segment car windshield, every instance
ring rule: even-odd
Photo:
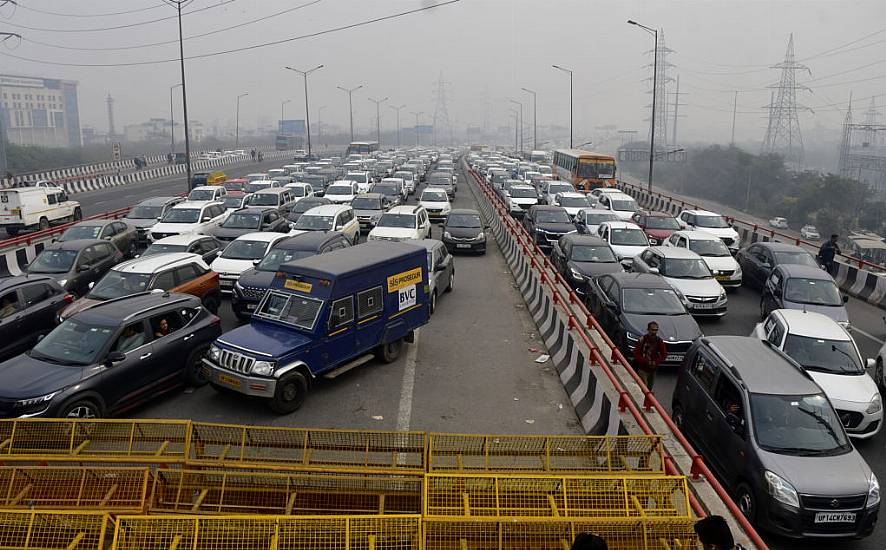
[[[333,185],[328,187],[326,191],[327,195],[353,195],[353,189],[349,186]]]
[[[308,215],[302,215],[295,224],[294,229],[298,230],[319,231],[328,231],[332,229],[332,225],[334,220],[334,216]]]
[[[315,251],[307,250],[272,249],[261,261],[254,269],[261,271],[276,272],[283,263],[309,257],[316,255]]]
[[[157,254],[175,252],[187,252],[187,245],[175,245],[171,244],[153,243],[141,255],[142,257]]]
[[[861,359],[851,341],[845,340],[832,340],[800,336],[788,333],[784,346],[784,350],[788,355],[807,369],[817,371],[841,374],[861,374],[865,372]]]
[[[564,184],[560,183],[554,184],[553,183],[548,186],[548,191],[547,189],[548,194],[555,195],[559,193],[568,192],[575,192],[572,186],[568,184]]]
[[[35,345],[29,354],[32,358],[58,364],[69,365],[88,365],[95,362],[99,355],[115,332],[116,327],[110,327],[91,325],[72,318],[63,322]]]
[[[248,200],[248,204],[256,206],[278,206],[280,199],[280,195],[273,193],[254,193]]]
[[[354,181],[358,183],[368,183],[368,175],[365,173],[348,173],[346,178]]]
[[[514,198],[528,198],[537,199],[537,194],[534,189],[525,188],[511,187],[509,190],[509,194]],[[567,206],[561,202],[560,206]]]
[[[126,273],[119,271],[111,270],[100,280],[96,284],[85,297],[97,300],[107,300],[129,295],[146,290],[151,277],[151,273]]]
[[[293,187],[289,187],[291,193],[296,197],[302,197],[306,196],[306,187],[302,186],[291,186]]]
[[[394,173],[394,177],[406,180],[406,181],[410,181],[414,179],[413,173],[412,172],[404,171],[399,171]]]
[[[572,247],[570,259],[577,262],[614,263],[618,261],[616,257],[610,248],[606,246],[577,245]]]
[[[640,288],[627,288],[622,291],[623,309],[624,313],[650,315],[682,315],[686,313],[684,305],[674,291],[670,289]]]
[[[789,278],[786,283],[784,295],[784,299],[791,302],[803,304],[830,306],[842,306],[843,302],[840,294],[834,282],[830,280],[820,279],[798,278]]]
[[[261,241],[241,240],[237,239],[228,244],[220,255],[221,258],[236,260],[254,260],[263,258],[270,244],[266,241]]]
[[[387,213],[382,215],[376,226],[378,227],[401,228],[407,228],[412,229],[416,227],[416,219],[415,215],[409,214],[399,214]]]
[[[560,206],[573,208],[577,207],[582,208],[589,208],[591,205],[587,197],[561,197],[559,202]]]
[[[460,228],[482,228],[482,223],[480,217],[474,214],[451,214],[448,219],[446,225],[447,227]]]
[[[696,218],[696,226],[708,228],[725,228],[729,227],[728,223],[722,216],[716,215],[698,215]]]
[[[609,221],[618,221],[620,218],[616,214],[609,212],[590,212],[586,211],[586,225],[598,225],[604,222]]]
[[[77,257],[78,252],[75,250],[43,250],[27,268],[28,273],[64,273],[69,271],[73,265]]]
[[[356,210],[383,210],[380,198],[356,196],[351,203],[351,206]]]
[[[221,185],[228,191],[243,191],[245,187],[243,183],[239,182],[226,182]]]
[[[201,209],[185,208],[174,208],[167,211],[161,221],[164,223],[197,223],[200,219]]]
[[[253,193],[270,187],[272,183],[264,181],[266,182],[252,182],[245,184],[244,188],[247,193]]]
[[[315,299],[293,294],[288,294],[272,291],[266,294],[256,313],[257,316],[274,320],[306,330],[312,330],[322,306],[323,302]]]
[[[389,196],[395,196],[400,193],[399,189],[393,184],[378,184],[372,187],[372,192],[380,193]]]
[[[680,228],[679,224],[676,219],[672,217],[656,216],[647,216],[645,222],[646,228],[651,229],[671,230],[675,230]]]
[[[448,202],[448,197],[445,191],[437,191],[427,190],[422,193],[420,201],[437,202]]]
[[[797,265],[804,265],[812,267],[818,267],[818,266],[813,256],[809,253],[805,251],[775,251],[774,254],[776,261],[778,265],[786,264]]]
[[[262,215],[259,213],[234,212],[225,220],[221,227],[233,229],[254,229],[259,228]]]
[[[233,209],[242,207],[244,196],[227,196],[222,199],[223,206],[227,209]]]
[[[644,233],[638,228],[610,228],[610,243],[614,245],[635,246],[647,246],[648,242]]]
[[[163,208],[162,206],[136,206],[126,216],[127,219],[156,219],[161,217]]]
[[[186,200],[193,201],[199,201],[212,200],[214,197],[214,191],[210,190],[194,190],[190,192]]]
[[[626,199],[624,200],[612,200],[611,202],[613,210],[620,211],[628,211],[633,212],[637,210],[637,206],[635,201]]]
[[[98,238],[103,227],[99,225],[94,226],[92,225],[80,225],[71,227],[63,233],[59,240],[62,241],[67,241],[79,239],[93,239]]]
[[[729,250],[721,239],[703,240],[694,239],[689,242],[689,249],[703,257],[725,257],[731,255]]]
[[[750,394],[750,404],[755,435],[758,443],[762,449],[774,453],[799,456],[834,455],[849,452],[852,448],[844,431],[839,419],[824,394],[792,395]]]
[[[712,277],[711,271],[703,260],[699,259],[673,258],[665,258],[659,269],[662,275],[673,278],[688,279],[704,279]]]
[[[539,223],[564,223],[569,224],[571,220],[568,214],[565,210],[561,210],[539,210],[537,214],[536,221]]]

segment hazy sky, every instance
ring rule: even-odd
[[[766,86],[778,81],[779,72],[766,66],[782,61],[790,32],[794,35],[796,55],[813,70],[797,79],[814,90],[800,93],[799,100],[815,109],[815,115],[804,113],[800,121],[807,136],[815,126],[838,129],[851,89],[858,100],[856,112],[866,110],[871,95],[886,105],[886,2],[821,0],[594,1],[590,0],[463,0],[432,10],[348,30],[247,51],[186,61],[190,116],[211,126],[232,124],[237,94],[250,93],[241,103],[241,124],[272,123],[279,117],[282,99],[293,99],[286,107],[287,118],[304,118],[304,102],[301,76],[283,69],[284,64],[303,68],[326,65],[309,78],[313,120],[322,105],[324,122],[347,125],[347,96],[335,86],[366,86],[354,95],[356,127],[369,127],[375,108],[366,98],[390,97],[389,104],[404,104],[403,125],[415,122],[409,111],[424,111],[426,122],[435,109],[434,96],[440,72],[449,84],[449,116],[461,126],[483,123],[485,111],[491,127],[508,125],[511,97],[524,101],[526,121],[531,120],[526,87],[538,90],[538,124],[568,124],[568,76],[551,68],[552,62],[575,69],[575,134],[588,136],[594,126],[611,124],[645,134],[651,57],[652,37],[625,22],[629,18],[664,29],[666,44],[674,50],[672,76],[680,75],[681,106],[680,135],[685,140],[729,141],[734,88],[739,90],[738,140],[760,140],[765,129],[764,106],[770,98]],[[21,33],[24,39],[16,49],[1,49],[4,73],[79,80],[81,123],[107,130],[104,97],[109,91],[116,99],[116,128],[152,117],[169,117],[169,86],[179,81],[179,62],[127,67],[86,67],[54,65],[14,59],[11,55],[57,63],[106,64],[175,59],[178,55],[176,19],[108,31],[70,32],[125,25],[172,16],[175,10],[158,0],[19,0],[19,9],[3,8],[5,30]],[[438,0],[194,0],[183,11],[211,8],[183,17],[185,37],[237,25],[305,4],[304,8],[241,27],[185,41],[186,57],[285,39],[431,5]],[[86,51],[48,47],[37,42],[72,48],[131,48],[117,51]],[[395,112],[383,106],[382,125],[393,128]],[[151,8],[119,15],[92,15]],[[53,15],[33,10],[58,12],[69,16]]]

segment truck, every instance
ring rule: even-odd
[[[289,414],[302,406],[313,382],[319,377],[332,378],[375,359],[389,364],[398,358],[405,343],[413,343],[415,330],[428,323],[430,315],[430,291],[426,249],[412,244],[386,241],[374,241],[282,264],[253,314],[249,323],[224,334],[215,341],[203,359],[204,373],[212,386],[223,393],[238,393],[262,399],[278,414]]]
[[[4,228],[9,236],[15,236],[22,230],[47,230],[53,225],[82,220],[82,214],[80,202],[69,200],[67,193],[63,188],[51,186],[38,186],[36,187],[19,187],[0,190],[0,227]]]

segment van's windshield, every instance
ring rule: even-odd
[[[798,456],[833,455],[845,454],[853,449],[837,416],[824,394],[796,395],[751,394],[750,401],[754,430],[758,443],[762,449],[773,453]]]
[[[323,305],[323,301],[295,294],[287,294],[276,291],[271,291],[266,294],[255,315],[259,317],[273,320],[305,330],[312,330]]]

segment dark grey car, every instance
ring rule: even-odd
[[[77,296],[83,296],[89,289],[89,284],[97,281],[103,277],[111,267],[123,260],[123,255],[115,245],[107,241],[99,239],[80,239],[53,243],[44,248],[26,268],[28,274],[43,274],[55,279],[61,287]]]
[[[880,504],[880,488],[876,477],[850,441],[837,414],[822,390],[802,367],[767,341],[752,337],[718,336],[701,338],[690,350],[681,368],[672,399],[672,418],[727,488],[746,517],[753,523],[766,530],[797,539],[862,537],[870,535],[876,523]]]
[[[489,229],[483,222],[478,211],[470,209],[452,209],[444,224],[441,240],[450,252],[473,252],[485,255],[487,243],[485,231]]]
[[[416,245],[426,247],[428,255],[428,270],[430,282],[431,299],[430,304],[430,313],[434,314],[438,297],[453,290],[455,278],[455,267],[454,258],[449,253],[446,246],[440,240],[430,239],[421,239],[409,242]]]
[[[56,242],[63,242],[82,239],[101,239],[113,243],[126,257],[131,258],[135,256],[138,237],[136,229],[123,221],[119,220],[95,219],[97,220],[84,220],[70,227],[58,238]]]
[[[850,325],[845,304],[848,300],[848,296],[842,295],[831,275],[818,267],[785,264],[775,268],[765,282],[761,299],[760,309],[761,319],[765,319],[774,309],[790,309],[816,312],[828,316],[848,329]]]
[[[289,223],[276,207],[253,206],[235,210],[227,217],[223,223],[206,231],[206,234],[215,238],[223,244],[229,243],[239,237],[248,233],[265,231],[272,232],[289,232]]]
[[[298,201],[287,216],[288,220],[293,223],[297,222],[300,216],[312,208],[323,205],[333,204],[331,200],[321,196],[305,197]]]
[[[366,193],[355,196],[351,203],[355,215],[360,223],[361,231],[370,231],[376,224],[381,215],[390,208],[390,203],[386,196],[380,193]]]
[[[55,325],[58,314],[73,301],[73,296],[65,292],[53,278],[43,275],[24,275],[0,280],[0,362],[5,360],[32,347],[41,337],[49,332]]]
[[[735,258],[743,271],[743,283],[748,283],[752,286],[762,288],[774,268],[780,265],[793,264],[815,267],[818,265],[812,254],[803,248],[790,244],[770,241],[754,243],[747,247],[741,249],[736,253]]]
[[[135,228],[137,232],[137,245],[142,247],[147,246],[149,229],[159,221],[171,207],[183,201],[183,197],[171,196],[165,197],[154,197],[143,201],[135,205],[123,219],[126,223]]]
[[[597,276],[608,273],[623,272],[624,268],[606,241],[598,237],[588,235],[566,234],[553,247],[551,253],[551,260],[554,266],[563,276],[572,288],[579,294],[585,294],[587,282]]]

